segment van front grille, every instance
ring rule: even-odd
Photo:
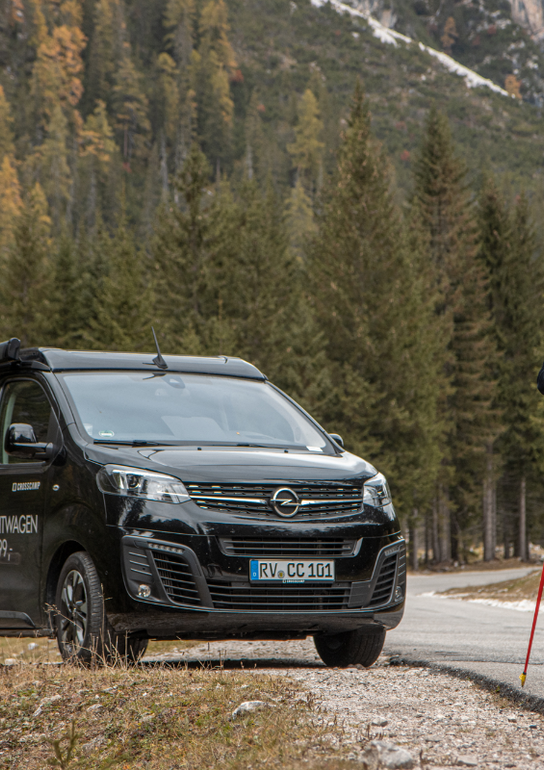
[[[334,587],[319,585],[310,587],[278,586],[255,586],[248,583],[234,582],[207,581],[215,609],[219,609],[235,611],[264,611],[274,613],[297,612],[327,612],[347,609],[350,591],[350,583],[337,583]]]
[[[272,496],[278,489],[287,487],[295,492],[300,501],[300,507],[294,518],[312,518],[325,515],[346,515],[359,512],[363,507],[362,484],[310,484],[292,483],[259,485],[247,484],[214,484],[186,483],[186,487],[192,499],[201,507],[206,509],[233,512],[239,515],[254,515],[277,516],[270,503]]]

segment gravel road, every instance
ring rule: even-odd
[[[514,705],[466,680],[461,680],[444,673],[427,669],[389,665],[388,658],[384,656],[370,669],[329,669],[322,664],[315,651],[312,640],[281,642],[217,642],[194,647],[176,657],[182,665],[222,665],[227,668],[244,666],[250,676],[255,671],[287,676],[311,692],[322,709],[322,719],[328,723],[339,721],[344,729],[342,740],[352,759],[359,759],[369,737],[393,743],[408,751],[414,759],[414,767],[435,770],[446,767],[511,768],[526,770],[544,767],[544,719],[540,715],[518,709]]]
[[[410,752],[417,767],[433,770],[449,767],[544,769],[544,718],[479,687],[474,683],[431,668],[389,665],[389,655],[395,653],[464,670],[475,675],[482,674],[519,687],[520,663],[526,648],[529,619],[510,611],[422,595],[456,586],[479,585],[526,575],[531,570],[524,567],[517,570],[477,573],[456,573],[409,577],[406,615],[399,628],[388,634],[384,654],[371,669],[328,669],[321,663],[311,640],[287,642],[220,642],[200,645],[176,656],[181,664],[196,665],[202,663],[247,669],[288,676],[313,693],[322,710],[324,722],[340,721],[344,727],[343,740],[352,759],[359,758],[369,738],[391,742]],[[540,697],[544,696],[544,633],[539,632],[526,690]]]

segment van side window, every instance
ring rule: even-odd
[[[15,423],[24,423],[32,426],[38,442],[47,442],[52,409],[44,391],[38,383],[30,381],[17,381],[6,385],[3,391],[0,407],[0,464],[19,464],[37,461],[30,459],[9,456],[5,450],[5,443],[10,424]]]

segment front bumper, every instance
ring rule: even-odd
[[[133,611],[111,614],[110,620],[118,633],[136,633],[161,638],[295,638],[325,631],[331,633],[358,628],[366,624],[394,628],[402,618],[406,585],[405,541],[398,535],[364,538],[324,538],[312,541],[277,539],[259,543],[234,537],[194,536],[182,539],[186,542],[157,539],[155,533],[148,537],[138,534],[125,535],[121,540],[123,576]],[[333,583],[284,584],[280,583],[251,583],[249,579],[249,559],[260,555],[265,558],[314,559],[335,559],[336,577]]]

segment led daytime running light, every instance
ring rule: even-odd
[[[185,554],[183,550],[175,547],[156,544],[148,541],[147,545],[151,549],[162,551],[170,552],[182,555]]]

